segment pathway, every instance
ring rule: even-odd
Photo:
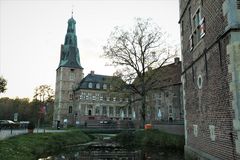
[[[28,133],[27,129],[13,129],[12,131],[9,129],[5,130],[0,130],[0,140],[1,140],[14,136]],[[52,133],[61,132],[65,132],[65,130],[45,130],[46,133]],[[34,133],[43,133],[44,131],[44,129],[34,129]]]

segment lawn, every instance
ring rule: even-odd
[[[70,131],[59,133],[49,133],[27,134],[14,137],[4,140],[0,141],[0,159],[7,160],[29,160],[34,159],[34,160],[40,157],[41,156],[48,155],[64,148],[65,146],[70,145],[84,143],[91,141],[91,138],[82,132],[80,131],[74,130],[76,131]]]

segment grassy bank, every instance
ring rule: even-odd
[[[69,145],[76,144],[85,143],[91,140],[88,136],[80,131],[67,131],[69,132],[55,133],[48,133],[30,134],[22,135],[10,138],[9,139],[0,141],[0,159],[9,160],[27,160],[36,159],[40,156],[49,154],[57,151],[63,149],[64,146]]]
[[[152,129],[150,130],[140,130],[132,132],[126,132],[128,131],[122,132],[115,137],[114,140],[118,142],[122,145],[129,148],[147,148],[152,147],[157,148],[172,149],[183,150],[184,148],[184,136],[181,136],[167,133],[159,131],[159,130]]]

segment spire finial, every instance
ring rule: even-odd
[[[72,4],[72,19],[73,17],[73,8],[74,6]]]

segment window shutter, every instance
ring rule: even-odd
[[[205,18],[203,17],[200,22],[200,38],[204,37],[205,33]]]

